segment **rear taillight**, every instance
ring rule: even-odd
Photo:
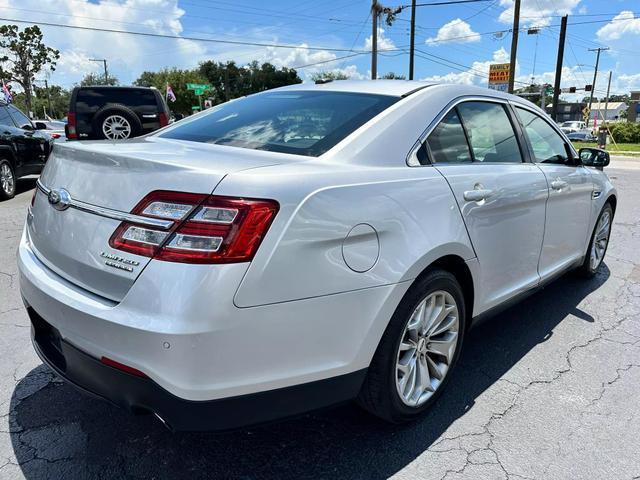
[[[71,112],[68,112],[67,117],[66,133],[66,137],[70,139],[74,139],[77,138],[76,123],[76,117],[75,113]]]
[[[160,127],[164,127],[164,126],[168,125],[169,121],[167,114],[163,112],[160,112],[159,115],[159,121]]]
[[[249,199],[164,191],[156,191],[146,196],[131,212],[139,216],[172,221],[171,226],[165,230],[131,222],[121,223],[108,242],[113,248],[144,256],[166,261],[189,263],[229,263],[251,261],[279,208],[278,203],[272,200]]]

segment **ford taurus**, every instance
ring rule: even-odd
[[[71,384],[135,412],[151,412],[175,430],[226,429],[270,420],[353,399],[369,411],[391,422],[415,419],[441,395],[461,353],[466,332],[476,322],[574,268],[589,278],[597,272],[606,252],[617,201],[615,189],[602,170],[610,161],[605,151],[575,148],[548,116],[528,101],[506,94],[473,87],[398,81],[338,81],[318,85],[300,84],[237,99],[140,138],[117,143],[102,141],[61,144],[55,148],[37,185],[18,252],[21,292],[31,320],[33,345],[43,361]]]

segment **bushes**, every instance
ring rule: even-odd
[[[611,133],[614,139],[617,143],[640,143],[640,123],[633,123],[621,122],[610,125],[610,129]]]

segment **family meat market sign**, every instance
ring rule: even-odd
[[[510,63],[505,63],[501,64],[491,64],[489,67],[489,73],[488,88],[490,89],[507,92],[508,88],[510,68]]]

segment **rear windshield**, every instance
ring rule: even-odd
[[[88,88],[83,88],[78,91],[76,99],[76,108],[79,110],[95,110],[102,107],[108,103],[117,103],[130,107],[151,106],[156,107],[157,105],[155,94],[152,90],[137,89],[103,88],[94,89]]]
[[[344,92],[297,91],[264,93],[243,98],[220,105],[211,111],[159,134],[160,137],[232,146],[253,149],[312,156],[321,155],[359,127],[397,101],[400,97]]]

